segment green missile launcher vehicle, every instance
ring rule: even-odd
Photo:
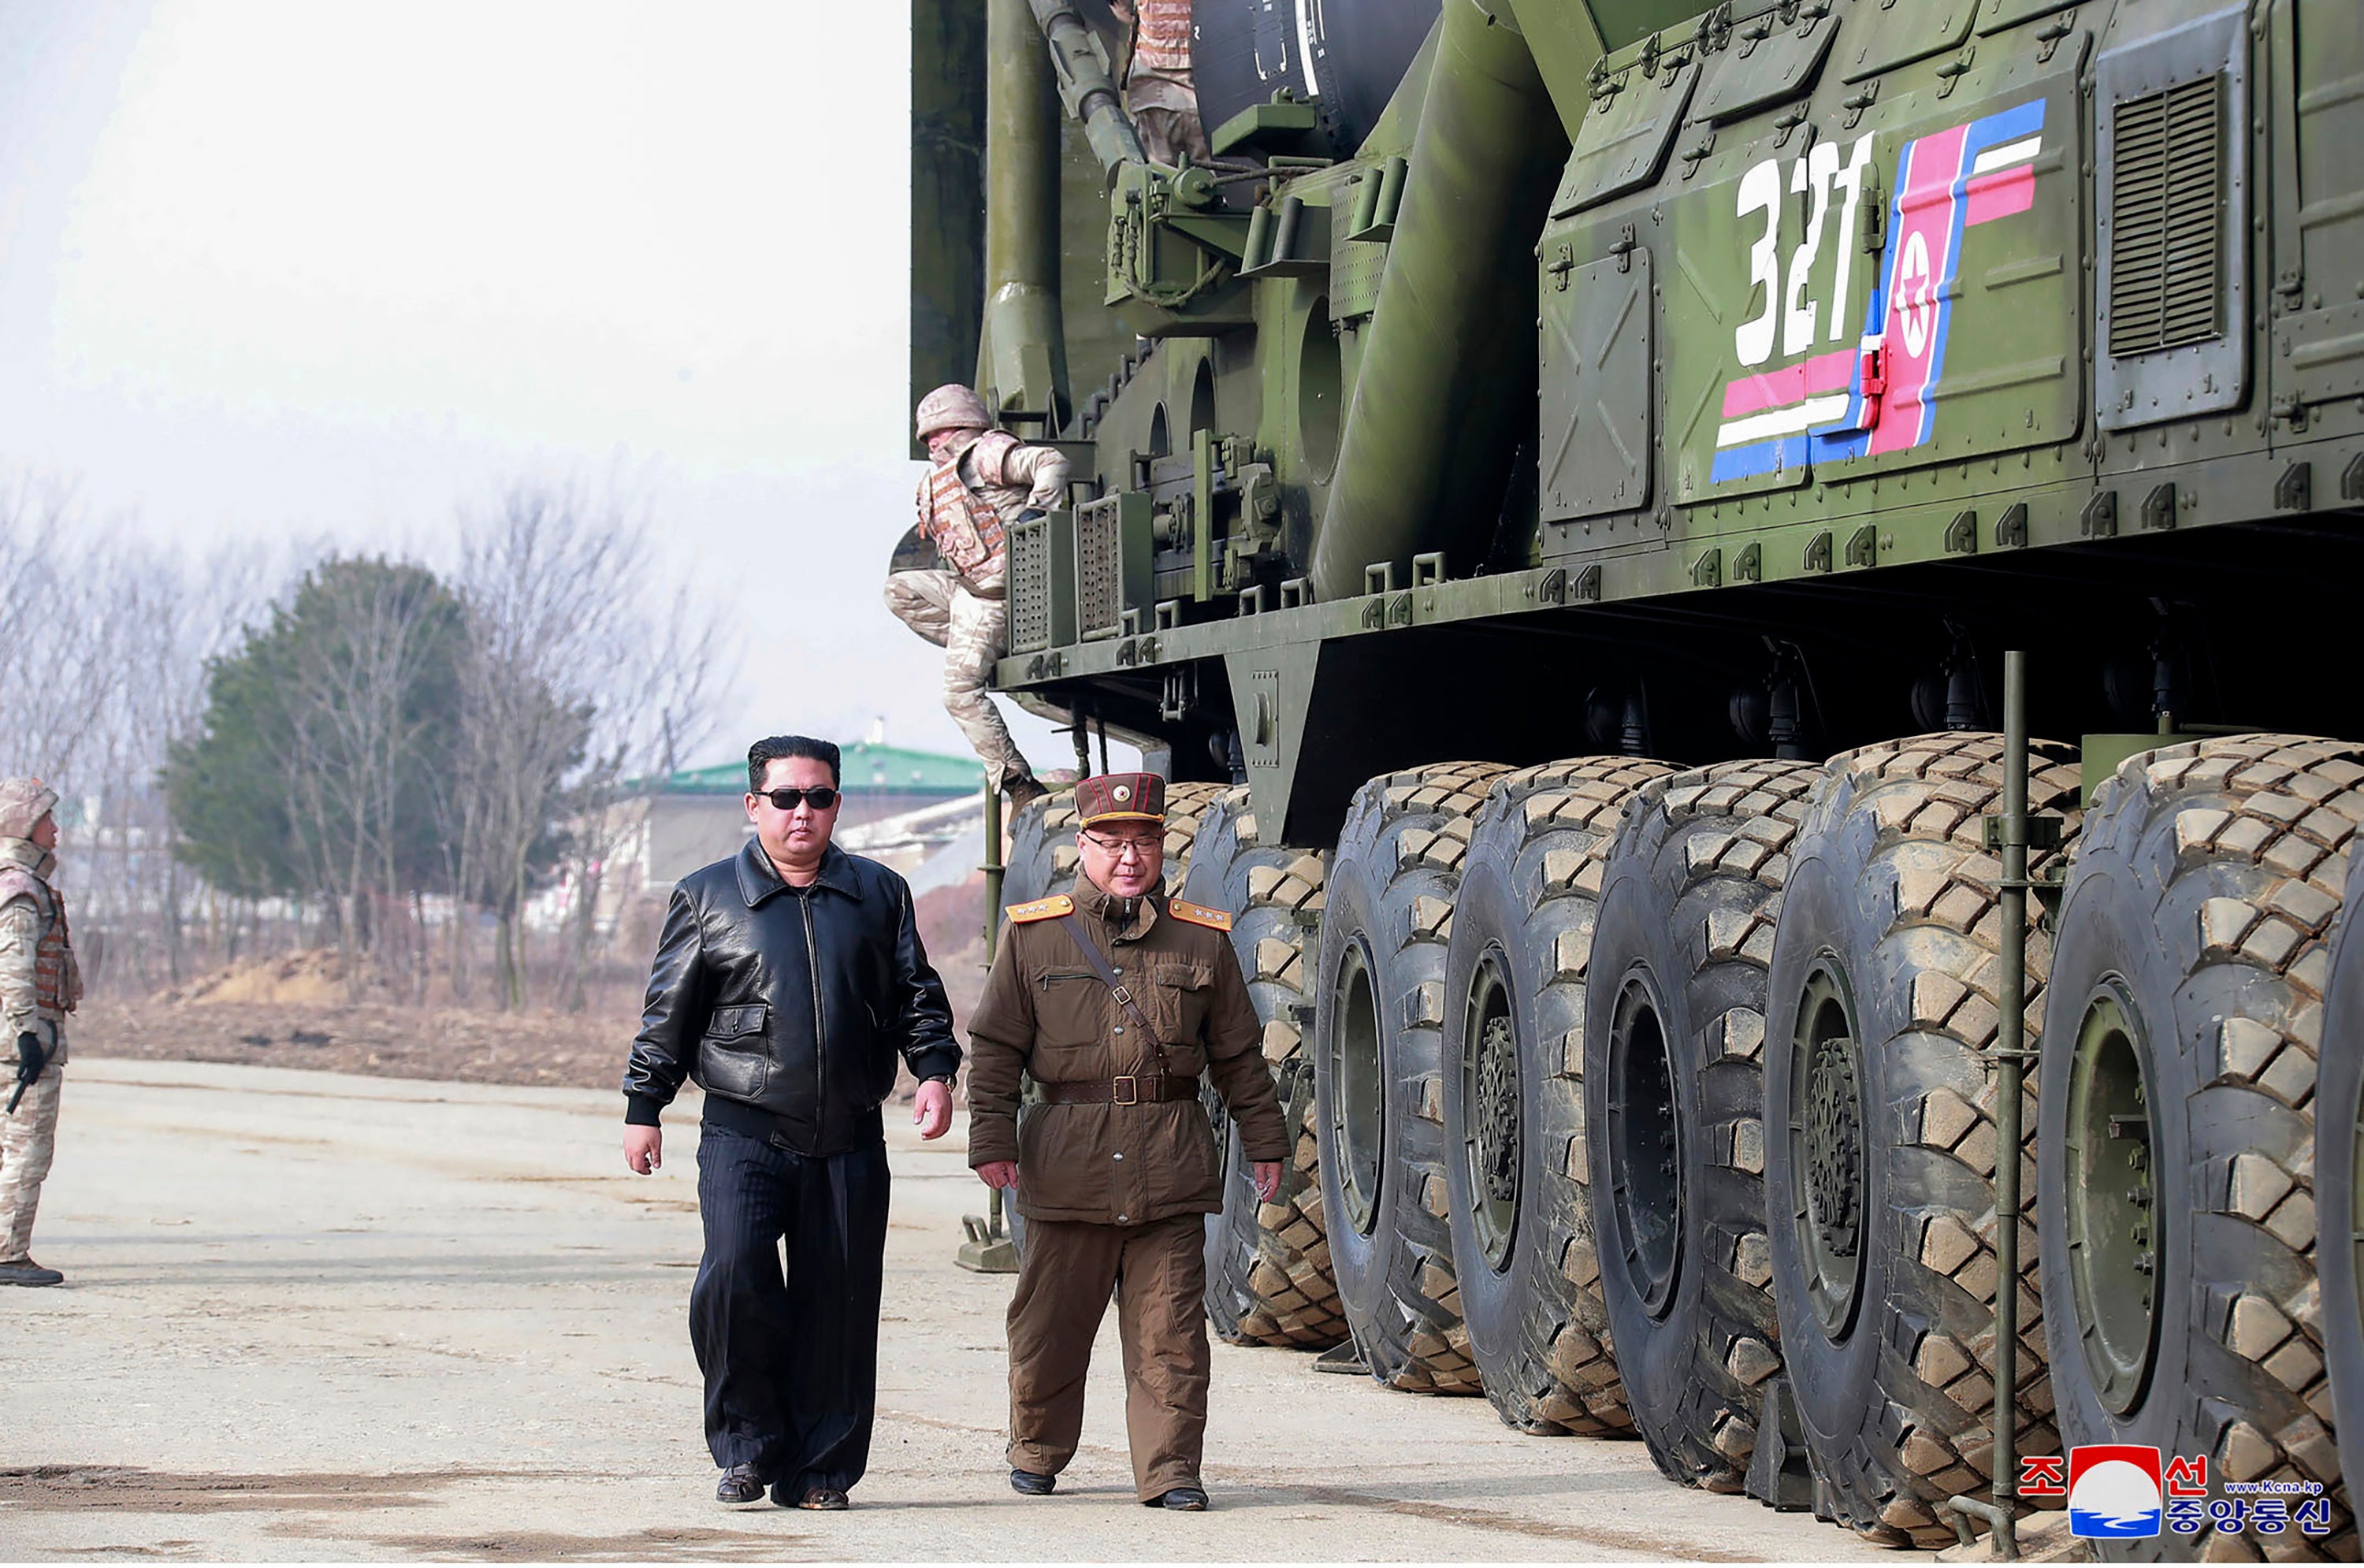
[[[2364,1051],[2364,11],[2351,0],[1197,0],[1192,71],[1212,158],[1152,162],[1125,111],[1128,19],[1099,0],[914,0],[912,387],[972,381],[1008,428],[1075,458],[1071,506],[1012,528],[1005,692],[1134,743],[1174,781],[1176,890],[1229,909],[1300,1145],[1278,1203],[1241,1195],[1210,1232],[1210,1311],[1231,1339],[1340,1351],[1392,1388],[1478,1393],[1533,1433],[1638,1433],[1671,1479],[1805,1507],[1890,1543],[1935,1546],[1993,1519],[1953,1501],[1989,1489],[2091,1521],[2124,1507],[2072,1495],[2074,1447],[2126,1443],[2161,1455],[2156,1528],[2105,1551],[2355,1556],[2343,1455],[2364,1463],[2364,1341],[2356,1211]],[[1020,815],[1008,894],[1031,898],[1075,873],[1057,795]],[[2007,651],[2025,661],[2025,747],[2005,745]],[[2283,1496],[2280,1532],[2216,1503]]]

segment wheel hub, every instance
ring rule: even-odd
[[[1610,1176],[1617,1244],[1645,1312],[1661,1318],[1673,1303],[1681,1262],[1685,1195],[1681,1124],[1677,1108],[1678,1091],[1658,1008],[1644,973],[1635,972],[1620,995],[1610,1034],[1606,1087],[1607,1137],[1613,1162]]]
[[[1858,1051],[1855,1040],[1843,1036],[1823,1040],[1816,1047],[1809,1092],[1807,1184],[1811,1209],[1821,1245],[1834,1258],[1852,1259],[1858,1253],[1863,1149],[1857,1085]]]
[[[1487,1195],[1494,1201],[1508,1202],[1516,1198],[1519,1144],[1515,1045],[1511,1028],[1506,1019],[1495,1018],[1488,1022],[1479,1041],[1478,1138]]]
[[[2067,1229],[2072,1298],[2082,1350],[2100,1402],[2114,1415],[2126,1416],[2143,1402],[2156,1360],[2159,1323],[2156,1307],[2159,1240],[2152,1168],[2153,1132],[2135,1012],[2116,977],[2107,977],[2086,1004],[2070,1064],[2065,1140]]]
[[[1381,1053],[1381,1027],[1370,958],[1359,937],[1348,944],[1329,999],[1331,1022],[1328,1036],[1332,1090],[1328,1116],[1332,1150],[1338,1154],[1339,1187],[1349,1223],[1357,1235],[1369,1236],[1375,1229],[1385,1169],[1385,1079]]]
[[[1508,1265],[1518,1222],[1522,1148],[1522,1111],[1518,1044],[1504,963],[1499,950],[1489,950],[1478,965],[1467,1001],[1462,1076],[1465,1156],[1471,1198],[1471,1218],[1482,1254],[1497,1273]]]
[[[1788,1124],[1792,1191],[1790,1218],[1806,1279],[1807,1296],[1823,1332],[1834,1342],[1851,1333],[1857,1311],[1869,1209],[1862,1058],[1845,981],[1827,954],[1811,969],[1791,1037]]]

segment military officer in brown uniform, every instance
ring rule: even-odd
[[[1228,938],[1230,916],[1163,896],[1163,781],[1153,774],[1109,774],[1076,784],[1082,877],[1074,895],[1016,906],[971,1024],[970,1162],[989,1185],[1012,1188],[1027,1226],[1020,1280],[1009,1308],[1011,1485],[1023,1495],[1048,1494],[1078,1445],[1090,1347],[1112,1291],[1118,1302],[1137,1496],[1145,1506],[1197,1510],[1208,1506],[1199,1475],[1210,1361],[1204,1315],[1204,1217],[1221,1209],[1221,1172],[1198,1080],[1208,1072],[1235,1121],[1261,1196],[1274,1198],[1288,1146],[1273,1081],[1261,1054],[1262,1029]],[[1041,1084],[1043,1102],[1018,1119],[1020,1070]]]

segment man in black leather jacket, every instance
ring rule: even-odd
[[[943,988],[920,943],[909,885],[894,872],[831,845],[838,806],[839,748],[828,742],[786,735],[750,748],[747,809],[757,833],[740,853],[686,876],[672,895],[625,1079],[627,1165],[647,1175],[663,1161],[658,1115],[688,1076],[707,1090],[697,1173],[706,1249],[690,1298],[691,1337],[705,1380],[706,1431],[721,1476],[717,1499],[735,1507],[772,1500],[808,1508],[841,1508],[865,1467],[873,1420],[889,1178],[880,1106],[895,1084],[898,1056],[920,1081],[912,1120],[931,1140],[950,1127],[950,1084],[961,1062]]]

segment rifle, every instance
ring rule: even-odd
[[[13,1116],[28,1087],[39,1079],[49,1060],[49,1053],[32,1031],[23,1031],[17,1037],[17,1061],[14,1090],[7,1102],[5,1114]]]

